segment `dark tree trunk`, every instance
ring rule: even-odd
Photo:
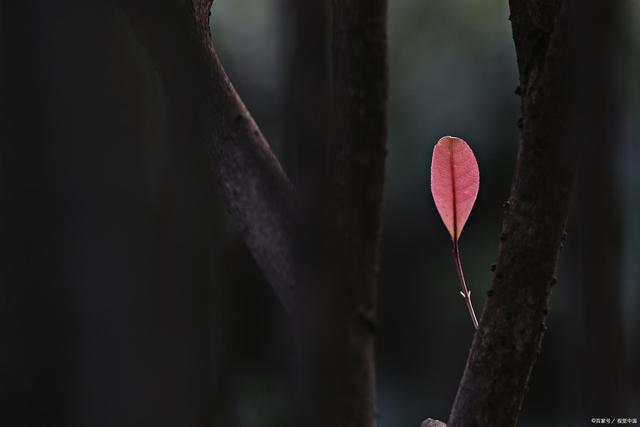
[[[212,2],[170,1],[158,5],[152,1],[122,2],[122,7],[129,15],[142,43],[146,48],[162,79],[168,102],[175,108],[193,112],[190,118],[191,132],[186,141],[202,149],[209,157],[213,172],[224,197],[227,208],[240,227],[245,240],[261,268],[289,312],[295,299],[294,278],[294,258],[291,234],[296,197],[289,181],[260,131],[229,81],[214,51],[208,25],[209,7]]]
[[[497,264],[488,301],[483,312],[479,329],[474,338],[464,374],[449,419],[448,427],[471,426],[512,426],[516,424],[531,372],[539,352],[544,331],[551,288],[556,282],[554,275],[558,256],[564,237],[575,164],[576,136],[568,133],[569,111],[573,94],[569,79],[583,58],[573,55],[571,47],[575,40],[570,35],[577,27],[577,3],[569,1],[510,0],[513,33],[520,75],[520,84],[517,90],[522,98],[521,136],[511,194],[506,204]]]
[[[283,79],[284,85],[283,131],[284,139],[283,162],[292,181],[299,189],[303,196],[308,192],[323,191],[322,197],[307,197],[306,203],[325,198],[327,173],[326,149],[330,131],[331,92],[330,69],[330,17],[331,9],[329,0],[302,2],[298,0],[284,0],[281,5],[284,24],[283,41],[286,68]]]
[[[381,216],[387,124],[387,79],[386,0],[334,1],[332,7],[330,94],[323,97],[332,113],[320,111],[320,121],[310,120],[310,132],[321,131],[300,141],[293,187],[228,80],[214,51],[208,28],[209,1],[177,1],[158,4],[145,1],[119,2],[129,16],[159,73],[170,103],[176,108],[193,112],[188,143],[205,145],[212,168],[231,214],[239,225],[247,245],[291,316],[299,350],[299,369],[304,382],[299,390],[298,423],[310,426],[340,426],[369,427],[374,424],[373,394],[374,366],[375,281]],[[330,80],[308,70],[306,85],[319,77],[321,87]],[[312,47],[324,49],[322,40],[315,40]],[[312,111],[315,105],[304,105]]]
[[[310,246],[301,246],[301,253],[306,254],[305,282],[313,286],[304,290],[297,320],[306,402],[304,424],[316,426],[371,426],[375,425],[374,394],[375,289],[386,149],[387,119],[387,70],[386,1],[333,1],[331,27],[331,95],[330,134],[320,154],[324,163],[320,169],[321,182],[313,177],[306,182],[312,188],[317,188],[322,196],[317,211],[305,216],[314,226],[311,235],[318,236]]]

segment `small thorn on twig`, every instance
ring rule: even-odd
[[[492,265],[491,263],[490,270],[493,272],[495,272],[496,268],[496,264],[494,262]]]
[[[510,201],[508,200],[506,200],[503,204],[503,208],[506,210],[510,209],[511,205]]]
[[[465,294],[461,291],[459,291],[460,295],[464,298],[466,298]]]
[[[550,283],[550,287],[551,285],[552,287],[556,285],[557,283],[557,278],[554,276],[553,276]]]

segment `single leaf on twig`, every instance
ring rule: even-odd
[[[453,255],[462,290],[461,294],[465,300],[474,327],[478,329],[478,321],[471,300],[471,293],[468,289],[465,281],[461,262],[458,242],[463,228],[469,216],[477,197],[479,186],[479,170],[477,162],[471,148],[460,138],[445,136],[438,141],[434,149],[431,166],[431,188],[436,207],[452,239],[453,245]]]
[[[431,188],[436,207],[453,241],[458,240],[475,202],[479,187],[479,171],[476,159],[470,147],[460,138],[445,136],[439,140],[434,148],[431,167]]]

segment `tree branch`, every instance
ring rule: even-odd
[[[352,281],[352,291],[358,306],[354,308],[356,312],[372,318],[375,310],[375,280],[378,255],[378,244],[382,222],[382,204],[385,174],[386,145],[388,128],[387,106],[388,92],[387,36],[386,28],[387,14],[387,0],[333,0],[332,59],[332,74],[334,106],[334,120],[333,137],[329,145],[329,164],[333,165],[330,180],[334,199],[329,201],[334,211],[336,234],[342,238],[340,245],[347,280]]]
[[[374,391],[375,375],[374,360],[376,276],[380,234],[387,133],[387,65],[386,0],[333,0],[331,12],[330,106],[329,111],[330,130],[315,161],[321,164],[314,166],[323,180],[307,177],[306,188],[317,188],[312,197],[319,196],[321,203],[316,210],[310,200],[304,203],[312,207],[307,213],[312,225],[305,234],[316,237],[300,251],[310,260],[304,273],[303,312],[298,327],[300,336],[305,402],[303,424],[311,427],[340,426],[369,427],[375,426]]]
[[[517,91],[522,97],[521,135],[515,174],[502,228],[498,259],[492,286],[480,323],[480,327],[474,338],[465,370],[448,423],[449,427],[470,426],[513,426],[517,421],[530,374],[540,349],[551,290],[556,281],[554,273],[563,238],[575,165],[574,138],[566,133],[567,109],[570,96],[567,84],[571,62],[567,47],[572,15],[566,1],[510,0],[511,18],[520,75],[520,85]]]
[[[184,143],[204,144],[230,212],[243,231],[244,238],[265,275],[292,316],[298,346],[299,378],[305,380],[298,394],[299,421],[309,426],[347,425],[357,427],[370,427],[375,424],[374,383],[375,285],[380,234],[387,131],[387,73],[386,0],[336,0],[332,1],[331,62],[326,79],[330,95],[321,101],[327,103],[326,116],[315,124],[329,124],[325,134],[311,138],[311,151],[299,156],[301,172],[295,175],[302,195],[297,196],[275,157],[230,83],[214,51],[208,25],[209,0],[177,0],[161,2],[146,0],[116,0],[128,13],[162,80],[170,103],[176,110],[188,112],[182,117],[193,125]]]
[[[296,197],[292,186],[261,132],[230,82],[214,50],[209,28],[209,14],[211,0],[179,0],[159,2],[144,0],[115,0],[128,15],[140,41],[145,47],[163,83],[165,91],[171,105],[178,110],[184,111],[185,117],[191,124],[190,134],[185,135],[185,143],[204,145],[228,210],[240,229],[246,243],[263,272],[287,310],[291,310],[295,298],[293,265],[294,257],[292,233],[293,224],[296,220]]]

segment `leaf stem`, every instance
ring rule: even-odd
[[[456,267],[457,272],[461,285],[462,289],[462,293],[464,298],[470,315],[474,326],[477,331],[478,327],[478,322],[471,300],[471,294],[466,285],[461,263],[459,247],[457,238],[456,240],[453,240],[453,254],[454,260]]]

